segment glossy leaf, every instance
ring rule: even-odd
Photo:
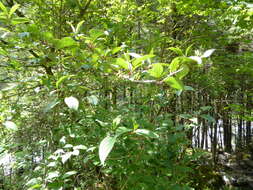
[[[71,158],[72,154],[71,152],[68,152],[66,153],[61,156],[62,162],[64,164]]]
[[[145,129],[139,129],[135,130],[135,133],[139,135],[145,136],[151,138],[159,138],[159,135],[149,130]]]
[[[190,56],[189,58],[195,61],[199,64],[202,64],[202,60],[201,57],[197,56]]]
[[[11,121],[7,121],[3,123],[6,128],[10,130],[17,131],[18,129],[17,125],[13,122]]]
[[[125,127],[118,127],[116,131],[116,135],[117,137],[125,133],[127,133],[133,130],[131,129],[129,129]]]
[[[66,172],[62,177],[62,179],[65,179],[78,173],[76,172],[78,171],[68,171],[70,172]]]
[[[203,55],[200,57],[204,58],[208,58],[209,57],[214,53],[215,49],[211,49],[206,51],[205,51]]]
[[[116,137],[115,137],[108,136],[104,138],[101,142],[99,146],[99,156],[101,164],[104,165],[105,161],[112,149],[116,141]]]
[[[70,96],[72,97],[68,97],[64,99],[64,101],[69,108],[71,109],[78,110],[79,105],[79,101],[74,97]]]
[[[49,172],[46,178],[46,180],[51,180],[60,176],[60,172],[56,171],[52,171],[54,172]]]
[[[120,124],[121,120],[121,116],[120,115],[116,117],[113,121],[113,125],[116,127]]]

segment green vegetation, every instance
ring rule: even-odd
[[[205,0],[42,0],[1,0],[0,6],[0,189],[7,190],[37,189],[46,190],[183,190],[232,189],[226,185],[222,175],[221,151],[231,155],[231,162],[250,165],[253,157],[252,139],[253,77],[253,45],[252,41],[253,5],[250,1]]]

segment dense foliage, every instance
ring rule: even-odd
[[[252,46],[253,5],[245,1],[191,0],[104,0],[97,1],[86,0],[4,0],[0,2],[0,132],[0,165],[4,167],[0,172],[0,189],[82,189],[135,190],[218,189],[223,185],[216,166],[219,151],[236,152],[243,149],[250,154],[252,112],[253,62]],[[208,151],[212,153],[212,162],[207,163]],[[8,159],[9,165],[5,165]]]

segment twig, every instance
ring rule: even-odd
[[[127,75],[121,75],[122,78],[130,81],[135,83],[144,84],[155,84],[160,85],[164,83],[165,79],[170,77],[171,77],[179,72],[180,72],[184,69],[182,68],[178,70],[169,74],[164,80],[160,81],[154,80],[136,80],[132,78],[131,78]]]

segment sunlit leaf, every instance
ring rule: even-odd
[[[7,9],[1,1],[0,2],[0,9],[7,15],[8,14],[8,10]]]
[[[174,72],[179,68],[180,64],[180,57],[177,57],[173,59],[169,67],[170,67],[170,72]]]
[[[59,102],[56,98],[55,100],[53,100],[49,103],[47,104],[43,110],[44,113],[46,113],[53,109],[54,107],[60,103],[60,100]]]
[[[66,153],[61,156],[62,160],[62,162],[63,164],[67,162],[65,161],[67,161],[71,158],[72,154],[71,152],[68,152]]]
[[[182,70],[176,74],[176,78],[177,77],[180,79],[184,78],[189,72],[190,71],[189,67],[185,64],[182,64],[180,68],[181,70],[182,68]]]
[[[78,156],[80,153],[79,149],[73,149],[75,150],[70,153],[73,155]]]
[[[148,72],[152,77],[159,78],[162,76],[163,72],[163,66],[161,64],[157,63],[158,64],[153,64],[152,67],[152,69],[148,70]]]
[[[216,49],[211,49],[206,51],[205,51],[203,55],[201,56],[202,58],[206,58],[211,56],[215,50]]]
[[[197,56],[190,56],[189,58],[195,61],[199,64],[202,64],[202,60],[201,57]]]
[[[99,101],[97,96],[93,95],[87,97],[89,103],[93,105],[98,105],[98,103]]]
[[[10,130],[17,131],[18,129],[17,125],[13,122],[11,121],[7,121],[3,123],[6,128]]]
[[[145,61],[155,56],[153,55],[145,55],[140,57],[134,58],[136,59],[132,62],[134,67],[135,67],[135,69],[144,61]]]
[[[82,150],[86,150],[88,148],[84,145],[76,145],[78,146],[74,146],[73,149]]]
[[[131,129],[129,129],[125,127],[118,127],[116,131],[116,135],[117,137],[125,133],[127,133],[133,130]]]
[[[181,81],[178,79],[174,77],[169,77],[165,79],[164,82],[169,85],[173,88],[180,90],[183,90],[184,89],[184,85],[183,85],[182,81]]]
[[[159,135],[149,130],[145,129],[139,129],[135,130],[135,132],[136,134],[145,136],[151,138],[159,138]]]
[[[11,23],[14,25],[25,23],[28,23],[29,21],[29,19],[28,18],[18,17],[19,18],[15,18],[11,19]]]
[[[9,12],[9,16],[10,18],[13,14],[20,6],[19,4],[14,4],[16,5],[12,6]]]
[[[75,28],[75,33],[79,33],[80,29],[84,22],[85,21],[80,21],[77,25],[76,30]]]
[[[116,47],[112,50],[112,54],[114,54],[118,52],[123,48],[121,47]]]
[[[168,48],[168,49],[181,56],[183,56],[183,54],[182,50],[176,47],[172,47]]]
[[[121,116],[120,115],[118,116],[114,119],[113,120],[113,125],[116,127],[120,124],[121,120]]]
[[[68,97],[64,99],[64,101],[69,108],[71,109],[78,110],[79,105],[79,101],[74,97],[70,96],[72,97]]]
[[[90,35],[90,36],[93,41],[100,37],[101,36],[105,35],[104,34],[104,31],[96,29],[92,29],[89,31]]]
[[[52,171],[54,172],[49,172],[46,178],[46,180],[51,180],[60,176],[60,172],[56,171]]]
[[[56,88],[59,88],[60,84],[64,82],[65,80],[70,78],[74,76],[75,75],[68,75],[66,76],[62,76],[56,83]]]
[[[101,142],[99,146],[99,157],[102,165],[104,165],[105,161],[112,149],[116,141],[116,137],[115,137],[108,136],[104,138]]]
[[[68,171],[70,172],[66,172],[62,177],[62,179],[65,179],[73,175],[77,174],[77,171]]]
[[[128,55],[132,56],[134,58],[141,58],[142,56],[136,53],[128,53]]]
[[[129,63],[123,59],[121,58],[117,58],[116,63],[114,64],[118,65],[127,70],[129,69]]]
[[[70,37],[65,37],[57,41],[56,46],[58,49],[62,49],[63,48],[75,46],[77,45],[76,41],[72,38]]]

